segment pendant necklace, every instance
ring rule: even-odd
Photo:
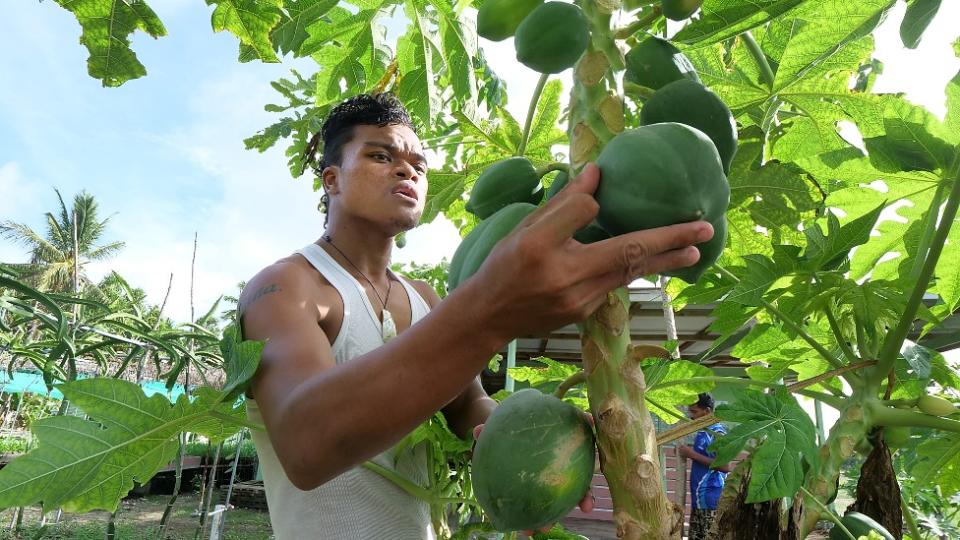
[[[389,310],[387,308],[387,304],[392,287],[393,280],[390,279],[389,270],[387,275],[388,281],[388,287],[385,298],[381,297],[377,289],[369,278],[347,257],[345,253],[334,244],[329,234],[324,234],[322,237],[324,241],[333,247],[348,263],[358,273],[364,278],[371,287],[382,305],[381,336],[384,342],[389,340],[397,335],[396,325]]]

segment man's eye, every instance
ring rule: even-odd
[[[389,156],[387,154],[383,153],[377,153],[372,155],[376,159],[389,160]]]

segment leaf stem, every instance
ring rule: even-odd
[[[838,370],[843,368],[844,364],[828,351],[818,342],[805,331],[795,322],[783,313],[778,310],[773,304],[761,297],[760,302],[768,311],[779,319],[786,326],[795,332],[814,349],[833,367]],[[731,272],[720,265],[714,265],[718,270],[727,277],[739,283],[740,279]],[[857,379],[856,374],[848,373],[845,377],[850,377]]]
[[[661,432],[657,434],[657,445],[662,446],[696,432],[713,424],[719,421],[715,414],[711,413],[694,420]]]
[[[800,490],[806,495],[807,499],[812,500],[819,508],[822,514],[825,514],[830,521],[834,522],[835,526],[839,527],[849,538],[851,540],[858,540],[843,524],[833,511],[832,511],[804,487],[800,485]]]
[[[835,409],[840,410],[842,409],[845,403],[845,399],[820,392],[809,390],[798,390],[796,393],[825,403]]]
[[[614,39],[625,40],[632,36],[639,31],[648,27],[660,17],[662,10],[661,6],[657,5],[647,14],[635,20],[627,26],[614,30]]]
[[[912,512],[904,496],[902,490],[900,493],[900,498],[902,513],[910,531],[911,537],[916,540],[923,540]]]
[[[774,81],[774,75],[765,55],[759,45],[755,40],[750,31],[746,31],[739,35],[753,57],[760,71],[761,79],[771,91],[773,89]]]
[[[539,79],[532,96],[525,122],[522,138],[515,155],[520,156],[524,155],[527,146],[535,112],[545,85],[551,75],[545,72]]]
[[[430,503],[435,502],[432,494],[425,489],[397,473],[378,464],[372,461],[367,461],[362,464],[363,467],[378,474],[396,485],[401,489],[417,499]]]
[[[876,425],[906,427],[923,427],[956,433],[960,433],[960,421],[942,417],[930,415],[911,410],[887,407],[878,402],[867,402],[867,406],[872,414],[872,423]]]
[[[960,145],[956,149],[951,170],[953,184],[931,246],[900,321],[893,331],[888,334],[878,359],[878,365],[870,374],[868,381],[871,385],[878,385],[892,368],[905,339],[911,327],[945,244],[950,230],[960,205]]]
[[[653,405],[662,411],[679,420],[685,420],[688,418],[671,408],[663,405],[652,399],[647,396],[645,396],[646,401]]]
[[[782,388],[782,384],[751,379],[747,378],[716,376],[705,376],[703,377],[692,377],[667,381],[651,386],[648,391],[658,390],[673,386],[708,382],[732,384],[746,386],[760,386],[766,388]]]
[[[586,381],[586,371],[580,370],[570,376],[559,385],[554,394],[554,396],[561,400],[571,388]]]
[[[910,283],[914,283],[920,277],[920,273],[922,269],[922,264],[929,248],[934,234],[936,230],[937,219],[945,190],[946,184],[941,182],[937,188],[926,217],[926,222],[923,227],[923,233],[920,240],[915,257],[914,263],[910,273]]]
[[[209,412],[210,416],[230,424],[258,431],[266,431],[265,425],[254,423],[244,419],[222,413],[214,410]]]
[[[562,171],[567,173],[572,178],[573,171],[569,165],[565,163],[554,162],[537,169],[536,168],[536,173],[538,177],[542,177],[551,172],[556,171]]]
[[[832,311],[828,306],[823,309],[831,329],[834,334],[841,349],[848,362],[853,362],[859,359],[853,351],[849,344],[844,337],[838,322]]]

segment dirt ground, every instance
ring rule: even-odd
[[[116,540],[155,540],[159,523],[170,495],[151,495],[140,498],[124,500],[116,520]],[[81,514],[63,513],[59,524],[53,524],[56,512],[49,512],[47,516],[47,529],[42,539],[104,540],[109,516],[108,512],[93,512]],[[268,540],[272,538],[268,513],[243,509],[233,509],[226,513],[221,540]],[[188,540],[209,538],[210,522],[208,518],[202,535],[196,537],[199,518],[193,514],[197,510],[199,502],[197,494],[184,494],[178,497],[163,540]],[[13,509],[0,513],[0,540],[34,538],[40,528],[40,508],[26,508],[22,532],[18,536],[10,530],[14,514]]]
[[[116,540],[157,540],[157,528],[168,500],[169,495],[151,495],[146,497],[124,500],[117,516]],[[59,524],[54,524],[55,511],[47,515],[47,525],[42,538],[60,540],[104,540],[110,513],[104,512],[93,512],[82,514],[62,513]],[[269,540],[273,538],[267,512],[236,508],[227,512],[221,540]],[[195,514],[199,503],[197,494],[185,494],[178,497],[164,540],[203,540],[209,538],[210,524],[208,519],[201,536],[196,536],[199,519]],[[40,527],[40,511],[38,507],[26,508],[21,534],[15,534],[11,529],[14,514],[13,510],[0,512],[0,540],[25,540],[37,538]],[[616,540],[615,526],[610,522],[569,518],[562,521],[568,530],[577,532],[593,540]],[[808,540],[825,539],[826,533],[817,530]]]

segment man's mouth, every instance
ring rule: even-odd
[[[416,192],[412,187],[405,185],[401,185],[396,188],[393,192],[393,194],[398,194],[414,201],[418,201],[418,196]]]

